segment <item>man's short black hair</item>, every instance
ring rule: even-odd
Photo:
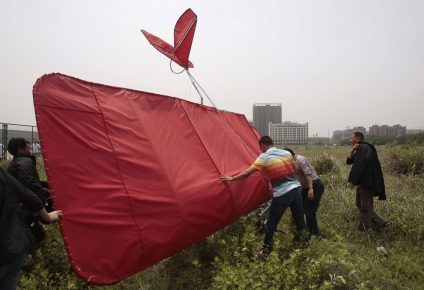
[[[295,155],[294,151],[289,148],[285,148],[283,149],[287,151],[291,153],[290,154],[294,157]]]
[[[264,145],[269,146],[273,146],[274,144],[273,145],[273,140],[268,136],[262,136],[259,140],[259,145],[263,144]]]
[[[8,148],[7,148],[9,153],[14,156],[18,154],[18,149],[25,149],[26,145],[29,144],[30,144],[30,142],[23,138],[11,138],[8,143]]]
[[[364,134],[361,132],[355,132],[352,134],[356,137],[359,137],[360,141],[364,141],[365,137],[364,139]]]

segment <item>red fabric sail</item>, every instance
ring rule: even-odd
[[[222,182],[219,177],[222,173],[235,174],[247,168],[259,154],[258,137],[243,115],[231,113],[220,113],[214,108],[167,96],[91,83],[60,74],[52,74],[41,77],[34,86],[33,93],[37,123],[46,171],[56,208],[63,210],[64,218],[59,224],[72,267],[76,274],[90,283],[99,284],[115,283],[164,259],[203,239],[255,209],[269,198],[268,185],[261,171],[246,179],[235,182]]]
[[[189,56],[191,49],[193,39],[197,22],[197,16],[191,9],[187,9],[180,17],[177,22],[174,29],[174,46],[173,46],[152,34],[144,30],[141,30],[150,43],[158,50],[172,60],[181,66],[187,69],[193,67],[193,65],[189,60]]]

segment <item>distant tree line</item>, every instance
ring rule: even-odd
[[[367,135],[365,137],[365,141],[370,143],[374,145],[399,144],[400,145],[424,145],[424,133],[420,132],[422,133],[413,134],[409,134],[404,136],[397,137],[389,136]],[[345,139],[341,141],[338,143],[341,145],[350,145],[350,139]]]

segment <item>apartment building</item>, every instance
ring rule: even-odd
[[[374,125],[370,127],[369,126],[369,130],[368,134],[370,135],[387,136],[391,136],[396,137],[405,136],[407,131],[406,126],[402,126],[398,124],[397,124],[393,126],[384,125],[378,126],[380,125]]]
[[[308,145],[308,123],[301,124],[294,122],[289,122],[287,121],[282,123],[269,123],[269,135],[273,140],[275,145]]]

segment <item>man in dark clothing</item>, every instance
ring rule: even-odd
[[[371,227],[371,221],[375,223],[380,228],[388,225],[388,222],[373,209],[373,200],[374,196],[378,196],[380,200],[386,200],[385,188],[383,175],[376,149],[374,146],[364,141],[364,135],[360,132],[356,132],[352,134],[351,139],[352,148],[347,157],[346,164],[353,164],[347,181],[357,186],[356,195],[356,206],[358,207],[360,214],[360,220],[358,226],[358,230],[363,231],[368,231]]]
[[[12,138],[8,143],[8,150],[11,155],[13,155],[13,160],[7,168],[7,172],[17,179],[19,181],[28,189],[38,195],[38,196],[43,202],[50,201],[50,191],[46,188],[42,186],[36,167],[36,157],[31,154],[32,150],[30,144],[30,142],[22,138]]]
[[[44,209],[42,201],[35,194],[28,190],[19,182],[1,168],[0,169],[0,262],[0,289],[8,290],[15,289],[23,266],[24,265],[27,251],[32,242],[33,238],[31,233],[24,220],[25,214],[20,205],[21,203],[34,212],[36,212],[46,222],[54,222],[62,218],[62,211],[54,211],[49,213]]]
[[[7,172],[20,182],[23,186],[37,195],[42,201],[46,210],[50,212],[54,210],[50,196],[50,192],[46,187],[42,186],[36,167],[36,157],[30,153],[32,153],[30,142],[22,138],[12,138],[8,143],[8,152],[13,155],[13,159],[7,168]],[[31,225],[31,230],[37,243],[43,242],[45,236],[45,232],[43,228],[39,223],[37,219],[30,210],[27,210],[26,220],[28,225]]]

